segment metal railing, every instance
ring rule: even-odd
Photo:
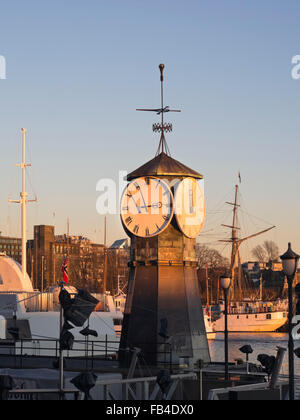
[[[119,379],[111,380],[97,380],[96,386],[104,386],[104,400],[111,400],[115,401],[118,400],[111,387],[116,385],[120,385],[122,389],[122,395],[121,400],[141,401],[162,399],[167,401],[171,400],[180,384],[185,380],[198,380],[198,375],[193,372],[189,373],[181,374],[171,376],[171,382],[167,390],[164,395],[160,387],[157,382],[157,377],[148,377],[128,379],[118,380]],[[201,388],[199,384],[199,393]]]
[[[53,293],[49,292],[31,292],[9,291],[5,292],[0,292],[0,297],[4,295],[8,295],[15,296],[16,298],[15,302],[8,305],[5,305],[0,308],[0,310],[4,310],[9,308],[14,312],[19,304],[23,304],[27,312],[46,312],[53,311],[54,305]]]
[[[53,396],[60,400],[64,400],[69,394],[75,400],[83,399],[82,393],[77,390],[69,390],[65,389],[61,391],[62,390],[56,389],[15,389],[9,391],[7,400],[38,400],[40,395],[45,398],[42,399],[46,399],[45,397],[48,396],[53,398]]]
[[[41,357],[41,358],[45,357],[59,359],[60,343],[60,339],[40,339],[32,340],[20,339],[14,342],[2,343],[0,345],[0,356],[10,356],[14,358],[15,362],[14,364],[20,368],[23,368],[23,364],[24,358],[32,357],[34,358]],[[73,346],[72,350],[64,350],[64,358],[85,358],[90,368],[94,368],[94,360],[116,360],[118,356],[120,341],[117,339],[112,340],[107,334],[104,340],[75,340]],[[173,361],[171,348],[153,353],[143,351],[139,360],[141,365],[146,364],[146,360],[148,355],[156,354],[161,360],[157,362],[160,366],[168,368],[172,372]]]
[[[228,395],[230,391],[238,392],[247,391],[258,391],[272,389],[270,380],[265,382],[257,383],[247,385],[243,385],[231,387],[215,389],[211,389],[208,396],[208,400],[220,400],[223,395]],[[289,382],[289,377],[286,375],[280,374],[278,378],[278,383],[276,384],[276,388],[279,389],[280,396],[280,400],[288,400],[288,393],[287,386]],[[300,401],[300,376],[295,376],[295,399]],[[250,375],[256,376],[260,376],[263,374],[255,373]]]
[[[211,389],[209,392],[208,399],[209,401],[213,401],[220,400],[222,396],[229,394],[230,391],[236,391],[234,392],[245,391],[250,391],[265,390],[269,389],[269,383],[265,382],[260,383],[246,385],[238,386],[224,388],[216,389]],[[283,384],[279,385],[280,390],[281,390],[283,385],[281,385]]]
[[[256,308],[246,307],[240,307],[234,308],[232,307],[228,308],[228,314],[231,315],[253,315],[270,314],[278,312],[282,312],[287,313],[288,309],[286,305],[277,305],[279,306],[260,307]]]
[[[174,398],[176,392],[180,387],[183,381],[199,381],[199,376],[195,372],[180,374],[170,376],[170,384],[164,394],[157,382],[157,377],[148,377],[129,379],[108,379],[106,380],[100,379],[96,381],[95,387],[99,387],[103,389],[101,400],[108,401],[148,401],[161,400],[168,401]],[[85,394],[75,389],[65,389],[61,390],[57,389],[15,389],[8,392],[8,400],[35,400],[41,397],[45,400],[47,396],[56,397],[59,399],[66,399],[67,396],[73,397],[74,400],[83,400]],[[115,395],[117,391],[119,395]]]
[[[20,339],[13,343],[1,343],[0,348],[0,356],[11,356],[20,359],[20,367],[22,367],[22,362],[24,357],[32,356],[33,357],[50,357],[57,358],[59,357],[60,343],[60,339],[39,339],[30,341]],[[91,359],[98,357],[102,358],[105,360],[111,360],[116,354],[119,348],[119,340],[111,340],[107,334],[104,340],[75,340],[73,346],[72,350],[68,350],[64,351],[65,357],[83,357]]]

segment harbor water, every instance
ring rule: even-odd
[[[229,336],[229,362],[235,362],[235,359],[245,359],[245,355],[238,350],[244,345],[247,344],[251,345],[253,352],[249,358],[249,362],[260,365],[256,358],[260,354],[276,355],[278,346],[288,349],[288,334],[280,333],[255,333],[251,334],[247,333],[242,334],[240,333],[231,333]],[[224,334],[217,334],[216,339],[209,342],[212,362],[224,362]],[[286,351],[283,367],[281,373],[284,374],[288,374],[288,351]],[[300,359],[295,356],[295,375],[300,376]],[[300,342],[295,342],[295,348],[300,347]]]

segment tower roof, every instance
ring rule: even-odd
[[[158,177],[165,176],[192,177],[198,179],[203,179],[203,175],[186,166],[165,153],[166,152],[162,152],[154,158],[131,173],[127,176],[127,180],[130,181],[136,178],[146,176],[151,176]]]

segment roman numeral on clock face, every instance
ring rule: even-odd
[[[168,184],[162,180],[158,178],[146,176],[135,179],[129,183],[121,199],[121,216],[125,229],[129,234],[144,238],[150,238],[160,234],[167,228],[173,216],[173,196]]]

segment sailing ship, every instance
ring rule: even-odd
[[[242,333],[247,332],[275,332],[287,322],[287,311],[285,302],[251,302],[241,301],[230,304],[228,318],[228,332],[238,332]],[[225,308],[223,302],[220,306],[222,314],[220,318],[214,322],[215,332],[223,332],[225,328],[225,320],[223,315]]]
[[[240,229],[237,224],[237,213],[240,206],[238,202],[239,185],[235,185],[235,198],[234,203],[226,202],[233,207],[233,219],[232,226],[226,225],[221,226],[231,229],[232,236],[228,239],[222,240],[219,242],[232,243],[230,270],[232,281],[229,300],[228,315],[228,332],[274,332],[284,325],[287,321],[287,303],[283,300],[278,300],[274,302],[262,302],[262,292],[260,301],[247,299],[243,296],[248,286],[243,283],[241,266],[240,249],[241,245],[250,239],[266,233],[275,228],[275,226],[270,227],[261,231],[242,238],[237,237]],[[214,327],[216,332],[223,332],[225,327],[224,304],[222,303],[220,307],[221,314],[220,318],[215,321]],[[260,280],[262,286],[262,277]]]

